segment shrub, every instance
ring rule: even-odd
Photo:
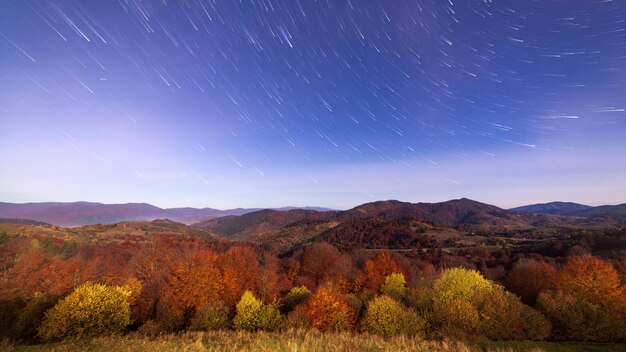
[[[436,294],[452,298],[463,298],[467,300],[471,300],[476,292],[480,290],[491,289],[494,287],[494,283],[485,278],[478,271],[459,268],[451,268],[443,271],[435,281],[433,287]]]
[[[312,328],[322,331],[332,331],[349,330],[353,329],[356,319],[356,315],[353,309],[347,303],[344,297],[333,285],[328,285],[317,290],[313,296],[308,300],[305,311]]]
[[[408,291],[404,275],[401,273],[392,273],[386,277],[384,282],[380,289],[381,293],[390,297],[398,301],[402,301],[407,295]]]
[[[169,301],[167,297],[161,297],[158,302],[156,306],[157,312],[156,319],[163,332],[173,332],[178,331],[184,327],[185,323],[185,317],[181,311],[173,308]]]
[[[553,338],[560,340],[589,341],[607,342],[617,340],[622,340],[626,338],[626,319],[622,316],[612,314],[604,309],[601,305],[592,302],[585,297],[573,295],[563,291],[547,291],[540,294],[537,301],[538,308],[551,320],[554,329]]]
[[[414,335],[425,328],[425,321],[414,311],[403,307],[400,303],[388,296],[375,297],[369,304],[361,324],[363,330],[385,337],[389,337],[397,335]]]
[[[13,337],[19,340],[36,338],[38,328],[45,316],[46,311],[52,308],[57,302],[59,298],[43,294],[38,294],[30,300],[24,308],[20,310],[16,320],[14,321],[13,332]]]
[[[196,331],[202,331],[219,330],[227,328],[229,323],[228,309],[222,303],[216,303],[212,304],[208,304],[198,309],[191,320],[189,330]]]
[[[263,305],[259,314],[258,323],[258,329],[265,331],[275,331],[281,328],[283,323],[283,319],[278,309],[271,305]]]
[[[523,321],[525,333],[525,338],[529,340],[539,340],[539,341],[547,339],[551,335],[552,326],[549,320],[541,313],[535,309],[526,306],[523,312]]]
[[[236,314],[233,321],[233,323],[236,329],[252,331],[257,330],[259,317],[263,303],[254,296],[252,292],[248,291],[245,291],[236,306]]]
[[[522,303],[518,297],[498,287],[478,293],[476,298],[478,311],[480,320],[480,333],[492,340],[513,340],[536,339],[544,339],[549,335],[550,329],[550,325],[540,313]]]
[[[535,260],[520,260],[512,269],[507,276],[506,285],[507,289],[521,297],[521,299],[524,303],[535,306],[537,295],[542,291],[553,288],[557,274],[556,269],[549,264]]]
[[[311,295],[311,291],[305,286],[297,286],[292,288],[291,288],[289,292],[283,297],[281,307],[281,311],[286,314],[293,310],[296,306],[306,301]]]
[[[279,329],[282,324],[282,317],[277,309],[270,305],[265,305],[259,300],[249,291],[245,291],[240,300],[236,306],[236,314],[233,323],[236,329],[251,331],[259,330],[272,331]]]
[[[148,320],[138,328],[138,333],[145,336],[152,338],[154,338],[160,335],[164,330],[163,326],[158,321],[152,320]]]
[[[433,296],[432,309],[427,316],[431,333],[441,337],[462,338],[477,332],[479,325],[479,317],[477,309],[466,299],[459,297],[456,298],[443,296]]]
[[[43,339],[47,341],[71,337],[79,338],[117,333],[123,331],[130,322],[130,306],[129,299],[131,291],[123,287],[86,283],[76,288],[76,289],[47,312],[38,332]]]
[[[300,305],[295,307],[287,316],[284,326],[285,328],[294,329],[306,329],[310,328],[310,323],[306,315],[304,306]]]
[[[21,311],[27,303],[20,299],[17,299],[9,301],[0,301],[0,340],[9,338],[14,339],[13,333],[14,323],[17,319]]]
[[[480,335],[497,340],[544,339],[550,334],[550,323],[538,312],[522,303],[518,297],[511,293],[506,291],[500,286],[486,279],[476,271],[457,268],[444,270],[439,277],[434,281],[432,289],[421,290],[415,304],[424,314],[427,319],[429,332],[438,337],[446,337],[461,338],[473,335]]]

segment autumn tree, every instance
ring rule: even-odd
[[[419,305],[428,321],[431,333],[442,336],[458,338],[473,335],[483,335],[493,339],[545,339],[550,331],[549,323],[536,311],[522,303],[517,296],[504,291],[503,287],[488,280],[476,271],[459,268],[451,268],[443,271],[433,283],[432,288],[424,291],[422,301]]]
[[[282,298],[281,307],[281,312],[288,313],[294,309],[297,305],[301,304],[307,300],[312,294],[310,290],[305,286],[298,286],[291,288],[289,292]]]
[[[573,295],[565,291],[552,290],[540,293],[537,302],[537,307],[549,318],[553,325],[553,338],[558,340],[577,341],[593,341],[606,342],[626,339],[626,321],[624,316],[619,316],[606,311],[601,304],[589,300],[580,296]]]
[[[210,303],[197,309],[190,323],[189,330],[194,331],[206,331],[226,329],[229,324],[229,311],[226,306],[219,302]]]
[[[425,322],[415,311],[406,308],[399,302],[388,296],[381,296],[375,298],[368,304],[366,312],[361,322],[362,330],[385,337],[389,337],[397,335],[406,335],[413,336],[425,328]]]
[[[46,311],[52,308],[57,302],[59,298],[45,294],[36,294],[20,311],[19,309],[16,319],[10,321],[12,327],[9,329],[12,336],[11,337],[17,340],[28,340],[37,336],[37,328],[39,327],[45,316]]]
[[[443,297],[458,298],[462,298],[467,300],[471,300],[475,293],[481,290],[494,288],[494,284],[485,278],[478,272],[474,270],[470,270],[459,268],[452,268],[450,269],[444,270],[434,282],[433,287],[435,293]]]
[[[226,305],[230,307],[234,306],[235,304],[246,290],[255,291],[255,284],[260,275],[260,270],[258,258],[252,247],[248,246],[233,246],[220,256],[219,264],[221,264],[224,290],[222,298]]]
[[[386,277],[384,282],[380,289],[381,294],[386,295],[398,301],[402,301],[406,297],[408,293],[404,276],[402,273],[392,273]]]
[[[305,313],[310,323],[311,327],[320,331],[329,331],[352,330],[356,322],[356,315],[353,309],[347,303],[344,295],[340,293],[339,289],[332,284],[328,284],[320,288],[310,297],[306,304]]]
[[[531,307],[524,305],[518,297],[511,293],[506,291],[499,286],[494,286],[493,289],[482,290],[477,293],[474,299],[476,308],[479,315],[479,330],[481,334],[492,340],[545,340],[550,334],[551,326],[547,319],[540,313]]]
[[[402,270],[389,252],[380,252],[372,259],[366,260],[363,265],[362,271],[359,276],[358,279],[359,284],[366,288],[373,290],[374,292],[378,292],[381,286],[384,282],[387,276],[393,273],[403,273]]]
[[[527,304],[534,306],[538,295],[542,291],[554,288],[557,272],[555,268],[547,263],[531,259],[525,259],[517,262],[508,275],[506,281],[506,288],[521,297],[522,301]]]
[[[556,283],[556,289],[542,292],[538,297],[537,306],[554,323],[554,338],[568,340],[609,341],[620,339],[626,339],[626,294],[624,286],[620,281],[617,271],[609,264],[597,258],[587,255],[583,256],[570,257],[559,273]]]
[[[238,303],[236,305],[236,314],[233,321],[235,328],[242,330],[254,331],[258,329],[259,322],[258,321],[262,309],[263,303],[258,299],[249,291],[245,291]]]
[[[260,330],[270,331],[277,330],[282,325],[282,318],[279,311],[273,306],[265,304],[254,296],[251,291],[245,291],[236,306],[236,314],[233,320],[233,323],[236,329],[251,331]]]
[[[117,333],[123,331],[130,322],[130,304],[129,299],[132,295],[132,291],[125,287],[102,285],[98,284],[86,283],[76,288],[70,295],[60,301],[46,313],[44,320],[38,331],[40,337],[47,341],[73,337],[79,338]]]
[[[179,259],[178,263],[173,269],[162,288],[162,296],[160,302],[160,320],[174,329],[189,320],[197,308],[219,301],[222,297],[223,287],[221,274],[218,268],[218,256],[212,251],[204,249],[188,252]]]
[[[626,314],[626,288],[620,281],[619,275],[613,266],[606,262],[590,255],[580,256],[570,257],[558,275],[557,285],[557,289],[565,291],[578,296],[584,297],[590,301],[608,305],[611,305],[610,309],[614,309],[620,312],[620,314]]]
[[[305,247],[301,256],[301,264],[299,270],[299,276],[297,280],[297,284],[301,285],[303,284],[313,289],[320,285],[329,281],[335,281],[333,282],[343,281],[352,275],[353,268],[353,264],[350,257],[342,254],[339,250],[330,244],[324,242],[320,242]]]
[[[288,279],[286,274],[280,272],[280,262],[273,252],[265,250],[260,256],[259,265],[259,271],[255,279],[255,283],[256,291],[262,301],[269,302],[276,301],[279,299],[280,293],[285,291],[291,287],[292,285]]]

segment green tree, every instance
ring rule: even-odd
[[[454,298],[472,299],[475,293],[483,289],[491,289],[494,287],[494,283],[482,276],[478,271],[459,268],[452,268],[443,271],[435,281],[433,287],[435,291],[438,295]]]
[[[553,338],[558,340],[581,341],[593,341],[606,342],[626,339],[626,317],[609,313],[601,304],[590,301],[588,298],[562,291],[547,291],[541,293],[537,300],[537,306],[550,320],[554,327]]]
[[[240,300],[236,306],[236,314],[233,321],[235,328],[242,330],[252,331],[259,330],[272,331],[278,329],[282,323],[282,317],[277,309],[273,306],[264,304],[249,291],[245,291]]]
[[[212,304],[208,304],[197,309],[190,323],[189,330],[196,331],[206,331],[226,329],[229,323],[228,308],[224,305],[220,303],[216,303]]]
[[[408,288],[406,286],[405,276],[401,273],[392,273],[386,277],[384,282],[380,289],[381,293],[390,297],[398,301],[402,301],[406,297],[408,292]]]
[[[79,338],[117,333],[123,331],[130,322],[130,304],[129,299],[133,292],[125,287],[102,285],[88,282],[78,287],[69,295],[57,303],[54,307],[47,311],[44,319],[38,331],[40,337],[47,341],[73,337]]]
[[[548,337],[550,330],[550,325],[543,315],[530,307],[523,304],[517,296],[497,286],[493,289],[480,292],[475,299],[480,319],[480,333],[492,340],[542,340]]]
[[[53,307],[57,302],[59,298],[44,294],[36,294],[19,313],[16,320],[14,321],[13,330],[13,337],[18,340],[31,339],[37,335],[37,329],[43,320],[45,316],[46,311]]]
[[[257,330],[259,324],[258,321],[263,303],[255,297],[253,293],[249,291],[245,291],[236,305],[236,314],[233,321],[233,323],[236,329],[252,331]]]
[[[306,301],[312,294],[310,290],[305,286],[297,286],[291,288],[289,292],[283,297],[281,305],[281,311],[286,314],[290,312],[298,305]]]
[[[275,331],[280,329],[283,323],[283,318],[280,313],[278,309],[271,305],[264,304],[261,309],[258,321],[258,329],[265,331]]]
[[[431,290],[424,290],[423,297],[417,302],[429,324],[429,331],[435,335],[460,338],[473,335],[480,335],[493,339],[545,339],[550,331],[550,324],[540,313],[522,303],[518,297],[506,291],[500,286],[485,278],[476,271],[457,268],[444,270],[433,284]]]
[[[412,336],[424,329],[425,325],[425,321],[414,311],[406,308],[400,303],[388,296],[379,296],[370,301],[365,314],[361,322],[361,326],[362,330],[385,337],[389,337],[402,334]]]

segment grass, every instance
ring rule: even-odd
[[[491,341],[493,342],[478,343],[477,346],[487,349],[511,348],[512,349],[519,352],[542,350],[549,352],[619,352],[626,351],[626,344],[608,343],[589,343],[567,342],[545,342],[523,341]]]
[[[285,351],[293,352],[308,351],[348,352],[367,351],[375,352],[380,351],[425,351],[441,352],[454,351],[465,352],[484,351],[479,347],[471,347],[460,342],[438,341],[425,341],[418,338],[399,337],[386,340],[380,337],[364,334],[340,333],[318,333],[294,331],[279,333],[219,331],[221,332],[191,333],[184,333],[176,335],[166,335],[152,339],[136,334],[117,337],[106,337],[83,340],[65,341],[59,343],[25,346],[14,346],[13,351],[95,351],[137,351],[141,352],[170,351]]]
[[[571,352],[588,351],[626,351],[626,345],[531,342],[488,342],[469,345],[461,342],[447,341],[427,341],[417,338],[399,337],[388,339],[366,334],[338,333],[317,333],[301,331],[292,331],[281,333],[219,331],[215,332],[185,333],[149,338],[135,333],[123,336],[98,338],[37,345],[12,345],[5,342],[0,344],[0,351],[70,351],[137,351],[141,352],[168,351],[204,352],[209,351],[279,351],[292,352],[309,351],[348,352],[369,351],[373,352],[384,351],[474,352],[495,351],[509,352],[518,351],[538,352],[543,351]]]

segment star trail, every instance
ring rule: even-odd
[[[232,1],[200,0],[23,1],[7,0],[0,3],[0,154],[3,166],[0,178],[0,196],[6,201],[90,200],[108,202],[144,201],[163,206],[191,205],[212,207],[314,205],[344,208],[368,201],[393,198],[410,201],[438,201],[465,196],[507,207],[538,201],[567,200],[596,204],[624,202],[626,191],[626,0],[514,1],[467,0],[395,1],[248,0]]]

